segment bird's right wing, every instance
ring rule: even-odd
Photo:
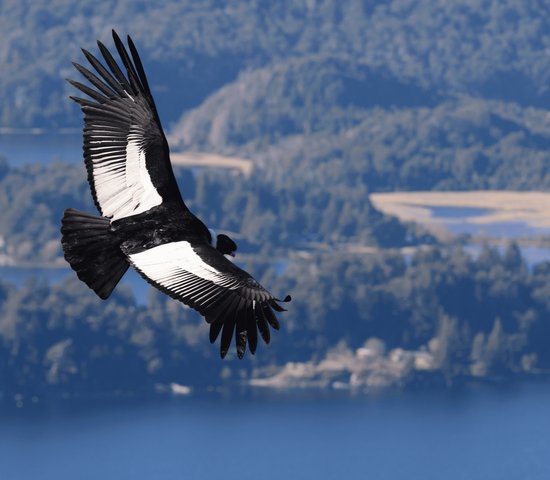
[[[279,323],[272,310],[283,311],[277,300],[247,273],[236,266],[211,246],[206,244],[193,245],[186,241],[178,241],[157,246],[138,253],[126,253],[132,264],[147,281],[165,293],[198,311],[210,325],[210,342],[214,342],[221,331],[220,353],[223,359],[227,353],[235,330],[237,355],[242,359],[248,342],[250,352],[254,354],[257,346],[257,329],[266,343],[270,341],[269,325],[278,331]],[[290,301],[289,296],[282,301]]]
[[[97,75],[77,63],[73,64],[93,87],[71,80],[67,80],[91,99],[70,97],[81,105],[84,116],[84,156],[93,197],[99,212],[104,216],[114,220],[142,213],[166,201],[179,202],[185,207],[173,173],[169,157],[169,150],[141,61],[132,40],[128,37],[131,59],[117,34],[113,31],[114,41],[126,72],[126,76],[106,47],[98,41],[99,48],[107,68],[88,51],[82,50]]]

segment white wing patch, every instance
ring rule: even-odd
[[[114,220],[144,212],[162,203],[162,199],[153,184],[146,166],[146,160],[143,142],[144,134],[141,128],[137,126],[132,126],[127,136],[122,135],[114,129],[110,130],[106,127],[95,129],[90,133],[89,149],[93,168],[94,185],[98,202],[104,216],[109,217]]]
[[[195,295],[205,290],[204,282],[211,282],[217,286],[232,290],[239,288],[239,281],[220,272],[203,260],[193,249],[189,242],[182,241],[164,244],[136,254],[129,255],[130,259],[136,268],[152,280],[166,288],[174,292],[185,296],[190,295]]]
[[[127,138],[128,142],[126,149],[126,179],[127,187],[133,198],[135,207],[130,215],[142,213],[162,203],[162,199],[156,190],[151,180],[146,164],[146,159],[143,144],[144,133],[137,127],[132,127]],[[117,214],[116,217],[120,218],[128,214]]]

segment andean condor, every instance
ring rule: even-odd
[[[266,343],[270,341],[269,325],[278,331],[279,324],[273,311],[283,311],[280,302],[247,273],[228,260],[225,255],[234,255],[237,245],[226,235],[215,236],[185,205],[177,185],[170,162],[169,149],[138,52],[130,37],[128,42],[131,58],[117,34],[113,31],[114,42],[126,73],[125,75],[106,47],[97,41],[105,66],[87,50],[82,51],[96,73],[76,63],[75,67],[91,86],[68,79],[71,84],[90,98],[69,97],[81,106],[84,116],[83,144],[84,158],[93,199],[101,217],[71,209],[65,211],[62,221],[62,244],[65,257],[80,279],[104,300],[109,296],[131,264],[144,279],[165,293],[198,311],[210,325],[210,342],[214,342],[221,332],[220,352],[223,359],[227,353],[235,331],[237,357],[243,357],[247,345],[253,355],[257,347],[257,329]],[[288,295],[282,302],[291,300]]]

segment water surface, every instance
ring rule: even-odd
[[[550,385],[529,385],[512,389],[487,387],[458,392],[415,392],[371,398],[327,397],[259,394],[251,398],[176,398],[152,403],[116,404],[95,408],[89,405],[39,405],[18,409],[5,405],[0,411],[0,471],[6,479],[72,479],[95,480],[101,478],[134,479],[274,479],[289,478],[350,479],[406,479],[461,480],[488,479],[547,480],[550,476]]]
[[[0,279],[8,282],[18,287],[23,286],[30,278],[39,281],[43,281],[49,284],[56,284],[61,282],[68,278],[72,278],[75,281],[79,281],[75,273],[68,265],[55,268],[38,268],[11,266],[0,266]],[[137,303],[141,305],[147,304],[148,294],[151,287],[133,268],[129,268],[120,281],[120,285],[124,285],[130,288],[134,295]]]
[[[49,131],[42,133],[23,132],[21,133],[0,133],[0,157],[5,157],[10,165],[14,166],[18,166],[37,163],[45,165],[57,161],[68,163],[76,163],[83,162],[82,141],[82,133],[77,128],[66,131],[65,133],[58,131]]]

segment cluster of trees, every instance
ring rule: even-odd
[[[15,263],[38,266],[54,262],[61,257],[60,242],[60,222],[64,209],[73,206],[80,209],[94,211],[90,193],[85,178],[85,168],[58,164],[47,166],[36,164],[30,164],[20,168],[14,168],[7,165],[3,171],[0,166],[0,207],[4,213],[0,216],[0,256]]]
[[[207,325],[196,313],[152,289],[146,306],[137,305],[130,290],[119,287],[108,301],[100,301],[80,282],[71,277],[55,285],[30,280],[18,290],[4,281],[0,286],[0,391],[44,395],[62,392],[150,392],[159,384],[174,382],[202,387],[228,381],[241,382],[257,376],[258,371],[292,362],[305,362],[323,357],[343,340],[351,348],[360,348],[368,338],[377,337],[390,349],[419,350],[428,345],[438,360],[430,376],[459,382],[465,378],[539,373],[550,371],[550,357],[547,342],[550,337],[550,263],[546,262],[528,271],[516,245],[512,245],[503,253],[486,246],[476,260],[462,250],[437,247],[421,250],[408,260],[399,255],[376,255],[352,254],[296,256],[284,272],[257,260],[250,266],[274,292],[293,293],[294,301],[281,318],[282,330],[274,335],[270,347],[261,346],[256,356],[239,361],[234,353],[224,362],[219,361],[217,348],[208,343]]]
[[[550,172],[547,167],[550,142],[550,123],[545,108],[526,107],[510,102],[465,96],[437,100],[423,90],[399,86],[367,69],[360,69],[344,61],[314,60],[289,62],[283,67],[249,73],[215,93],[197,108],[187,113],[173,129],[172,143],[183,149],[215,151],[252,158],[269,176],[283,182],[289,174],[325,186],[331,185],[334,179],[349,186],[364,184],[372,191],[381,190],[547,189],[550,185]],[[407,104],[399,95],[406,95]]]
[[[306,345],[326,345],[327,339],[343,338],[350,347],[357,348],[371,335],[382,339],[388,347],[416,350],[436,339],[440,345],[445,345],[443,368],[448,369],[445,373],[455,376],[468,374],[473,367],[492,373],[521,371],[526,359],[537,359],[536,367],[548,372],[550,361],[547,347],[550,336],[549,307],[550,279],[548,262],[537,265],[529,271],[516,245],[512,244],[501,255],[497,249],[485,246],[476,259],[460,248],[432,247],[418,250],[408,262],[400,255],[384,256],[319,256],[311,261],[306,274],[302,273],[306,266],[293,261],[291,273],[277,278],[283,291],[292,290],[296,299],[292,309],[285,317],[285,324],[291,332],[309,331],[303,338]]]

